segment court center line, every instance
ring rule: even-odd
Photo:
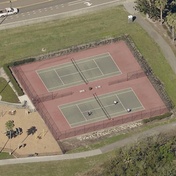
[[[125,111],[126,109],[120,99],[116,93],[116,96],[119,101],[124,109]]]
[[[73,84],[72,83],[79,83],[83,81],[81,80],[82,81],[77,81],[70,83],[71,84],[67,83],[69,84],[63,84],[65,85],[53,87],[48,90],[50,90],[54,89],[58,87],[59,88],[63,86],[67,86],[66,87],[70,85],[75,85]],[[111,72],[111,73],[98,76],[91,78],[93,79],[89,78],[89,80],[93,80],[100,77],[102,78],[107,75],[111,74],[115,74],[117,72]],[[60,77],[64,77],[65,76],[60,76]],[[88,71],[86,70],[82,72]],[[93,69],[88,69],[91,70]],[[79,73],[74,73],[77,74]],[[66,76],[68,75],[64,75]],[[98,68],[98,70],[99,70],[99,69]],[[62,82],[63,82],[63,81],[62,80]]]
[[[64,77],[69,76],[74,74],[78,74],[78,72],[73,72],[75,73],[72,73],[61,76],[59,77]],[[84,70],[80,70],[83,72],[85,72],[91,70],[97,69],[97,67],[95,67],[90,69]]]
[[[60,78],[66,77],[72,75],[77,75],[75,74],[79,75],[79,73],[78,72],[74,72],[69,74],[67,74],[59,77],[62,77]]]
[[[102,71],[94,59],[93,60],[95,63],[97,67],[100,71],[102,74],[103,75],[104,75]]]
[[[55,68],[54,71],[58,77],[61,81],[64,86],[65,84],[64,83],[57,72],[56,72]]]
[[[71,87],[66,85],[71,85],[74,86],[75,84],[72,84],[72,83],[82,83],[82,80],[79,81],[75,81],[75,82],[70,83],[70,84],[68,83],[68,84],[65,84],[66,86],[62,85],[62,86],[55,86],[55,87],[49,88],[49,91],[56,90],[58,89],[60,90],[67,87]],[[77,84],[76,85],[77,85]]]
[[[143,108],[144,110],[145,108],[141,102],[136,94],[132,88],[131,89],[139,102]]]
[[[87,119],[82,112],[78,105],[76,103],[76,106],[82,115],[85,120],[86,122],[87,120]]]
[[[121,74],[122,74],[122,73],[119,67],[116,63],[113,58],[109,52],[107,52],[111,59],[114,63],[118,69]]]

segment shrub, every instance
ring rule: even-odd
[[[146,119],[143,120],[143,123],[146,123],[151,122],[155,120],[161,120],[165,118],[169,117],[173,114],[171,112],[167,112],[169,113],[166,113],[162,115],[153,117]]]

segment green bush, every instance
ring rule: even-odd
[[[13,85],[19,96],[20,96],[24,95],[23,91],[14,77],[9,67],[13,64],[5,64],[3,67],[4,70],[8,76],[10,80],[10,81]]]
[[[151,122],[155,120],[161,120],[165,118],[169,117],[173,114],[171,112],[167,112],[169,113],[166,113],[162,115],[153,117],[146,119],[143,120],[143,123],[146,123]]]
[[[14,67],[15,66],[16,66],[28,63],[33,62],[37,59],[34,58],[27,58],[29,59],[18,60],[20,61],[15,61],[12,63]]]
[[[10,67],[15,66],[21,65],[27,63],[33,62],[37,59],[33,58],[27,58],[29,59],[25,59],[17,61],[16,61],[6,64],[3,66],[4,70],[8,76],[10,80],[13,85],[19,96],[24,95],[24,93],[20,86],[14,77],[10,69]]]

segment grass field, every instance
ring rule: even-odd
[[[0,175],[3,176],[29,176],[33,175],[38,176],[77,176],[81,173],[83,173],[88,170],[94,168],[97,163],[100,164],[101,164],[106,160],[109,158],[114,157],[112,156],[116,153],[112,152],[111,153],[95,156],[93,157],[80,159],[72,160],[59,161],[38,163],[26,164],[22,164],[6,166],[1,166],[0,168],[1,172]]]
[[[19,100],[17,96],[12,89],[9,84],[4,78],[0,78],[0,94],[2,97],[2,101],[12,102],[13,103],[17,103]]]
[[[143,29],[139,25],[135,23],[127,23],[127,12],[125,12],[122,6],[118,6],[105,11],[99,12],[99,13],[82,16],[78,18],[73,18],[65,20],[61,20],[50,22],[40,24],[1,31],[0,56],[0,67],[4,64],[12,61],[34,56],[37,55],[42,54],[42,48],[46,48],[46,52],[53,51],[69,47],[73,45],[77,45],[110,37],[115,37],[126,34],[129,34],[132,38],[140,52],[141,52],[152,67],[155,73],[161,80],[164,84],[167,91],[172,100],[176,105],[176,94],[174,93],[176,85],[176,77],[165,59],[162,54],[159,48]]]
[[[9,155],[9,153],[2,152],[1,154],[0,152],[0,160],[4,159],[8,159],[15,158],[11,155]]]
[[[126,34],[129,34],[132,38],[140,52],[141,52],[153,69],[155,74],[157,75],[164,84],[167,91],[172,100],[176,105],[176,96],[175,92],[176,82],[176,77],[161,52],[159,48],[141,27],[135,23],[127,23],[127,14],[121,6],[120,6],[98,13],[65,20],[61,20],[30,26],[22,27],[15,29],[1,31],[0,56],[0,63],[1,67],[5,63],[16,60],[37,55],[42,53],[41,49],[46,47],[47,52],[69,47],[69,46],[81,44],[110,37],[115,37]],[[112,152],[107,154],[90,158],[77,160],[53,162],[38,163],[34,164],[11,165],[9,170],[9,166],[0,166],[1,176],[11,175],[12,176],[27,176],[31,175],[40,176],[55,176],[57,175],[62,176],[78,175],[78,173],[82,173],[107,159],[107,157],[111,157],[114,153]]]

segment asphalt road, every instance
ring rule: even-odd
[[[22,0],[14,0],[10,1],[0,0],[0,9],[4,9],[6,7],[10,7],[10,6],[19,8],[19,12],[18,14],[9,16],[5,18],[0,18],[0,29],[4,29],[9,28],[36,23],[44,21],[54,20],[55,19],[64,18],[70,16],[78,15],[84,13],[97,10],[125,2],[131,1],[133,0],[79,0],[74,0],[76,1],[68,0],[30,0],[26,1]]]

